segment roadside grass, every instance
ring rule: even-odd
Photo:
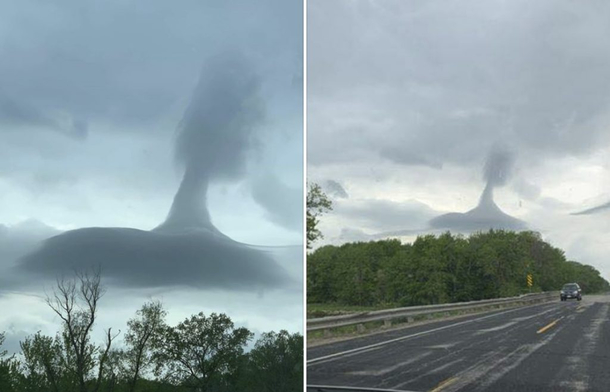
[[[396,304],[383,304],[368,306],[360,306],[346,305],[331,303],[307,303],[307,319],[341,315],[353,313],[372,311],[396,308],[400,306]]]

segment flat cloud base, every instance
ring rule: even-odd
[[[50,238],[44,242],[40,248],[22,258],[15,268],[23,272],[56,278],[59,274],[100,266],[104,279],[117,284],[139,287],[188,286],[206,289],[259,290],[287,287],[293,280],[285,270],[270,253],[204,230],[189,230],[182,232],[167,233],[126,228],[101,228],[93,227],[69,231]]]

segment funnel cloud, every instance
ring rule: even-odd
[[[446,229],[469,232],[479,230],[497,229],[518,230],[523,230],[527,227],[525,222],[510,216],[502,211],[497,205],[494,200],[494,189],[505,185],[510,178],[512,169],[514,164],[514,155],[505,147],[494,146],[490,152],[485,162],[483,169],[483,177],[486,181],[486,185],[476,207],[464,213],[450,213],[439,216],[430,221],[430,226],[437,229]]]
[[[286,271],[285,260],[276,260],[268,252],[233,240],[221,232],[213,225],[207,205],[207,194],[211,180],[238,179],[243,173],[248,152],[255,146],[255,130],[263,118],[262,100],[258,93],[260,82],[253,72],[253,68],[240,53],[223,53],[214,57],[204,66],[194,94],[178,127],[175,150],[176,159],[184,168],[184,174],[166,220],[151,231],[119,227],[112,228],[92,227],[68,231],[44,241],[40,248],[22,258],[17,269],[47,276],[55,272],[100,265],[109,278],[121,285],[150,287],[184,285],[207,289],[256,290],[287,287],[295,283]],[[300,211],[300,205],[295,203],[284,210]]]
[[[183,178],[166,220],[154,230],[159,231],[187,230],[195,228],[205,230],[216,235],[223,236],[212,224],[206,202],[208,186],[211,180],[238,178],[243,172],[247,153],[254,146],[254,131],[264,117],[261,97],[258,95],[260,82],[243,56],[238,53],[230,52],[213,57],[203,68],[199,81],[189,105],[178,128],[175,153],[177,161],[185,167]]]
[[[487,157],[484,167],[483,179],[487,182],[487,187],[497,187],[504,186],[510,178],[514,163],[514,155],[506,147],[494,146]]]

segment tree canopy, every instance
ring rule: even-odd
[[[310,249],[313,243],[313,242],[324,237],[318,227],[319,217],[324,213],[332,210],[332,202],[322,190],[322,189],[317,183],[309,183],[308,185],[306,202],[307,206],[306,216],[307,242],[307,248]]]
[[[398,240],[349,243],[339,246],[326,246],[319,248],[308,256],[307,281],[309,303],[335,303],[347,305],[393,305],[400,306],[423,305],[486,299],[518,295],[530,291],[526,282],[528,273],[534,277],[532,291],[546,291],[559,290],[565,282],[578,282],[585,293],[609,291],[610,285],[594,267],[567,260],[563,251],[542,240],[537,232],[490,231],[473,234],[468,237],[452,234],[448,232],[438,236],[430,235],[419,236],[413,243],[402,243]]]

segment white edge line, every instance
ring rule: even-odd
[[[361,391],[382,392],[416,392],[418,391],[407,390],[385,389],[374,388],[354,387],[337,386],[325,385],[307,385],[307,388],[311,388],[315,389],[315,388],[332,390],[355,391]]]
[[[381,342],[336,353],[313,359],[306,361],[308,365],[323,361],[325,362],[349,354],[354,354],[374,348],[383,346],[392,343],[416,337],[451,328],[458,326],[467,324],[509,313],[532,307],[548,304],[547,302],[541,304],[537,304],[525,307],[520,307],[502,312],[456,323],[433,329],[420,332]]]

